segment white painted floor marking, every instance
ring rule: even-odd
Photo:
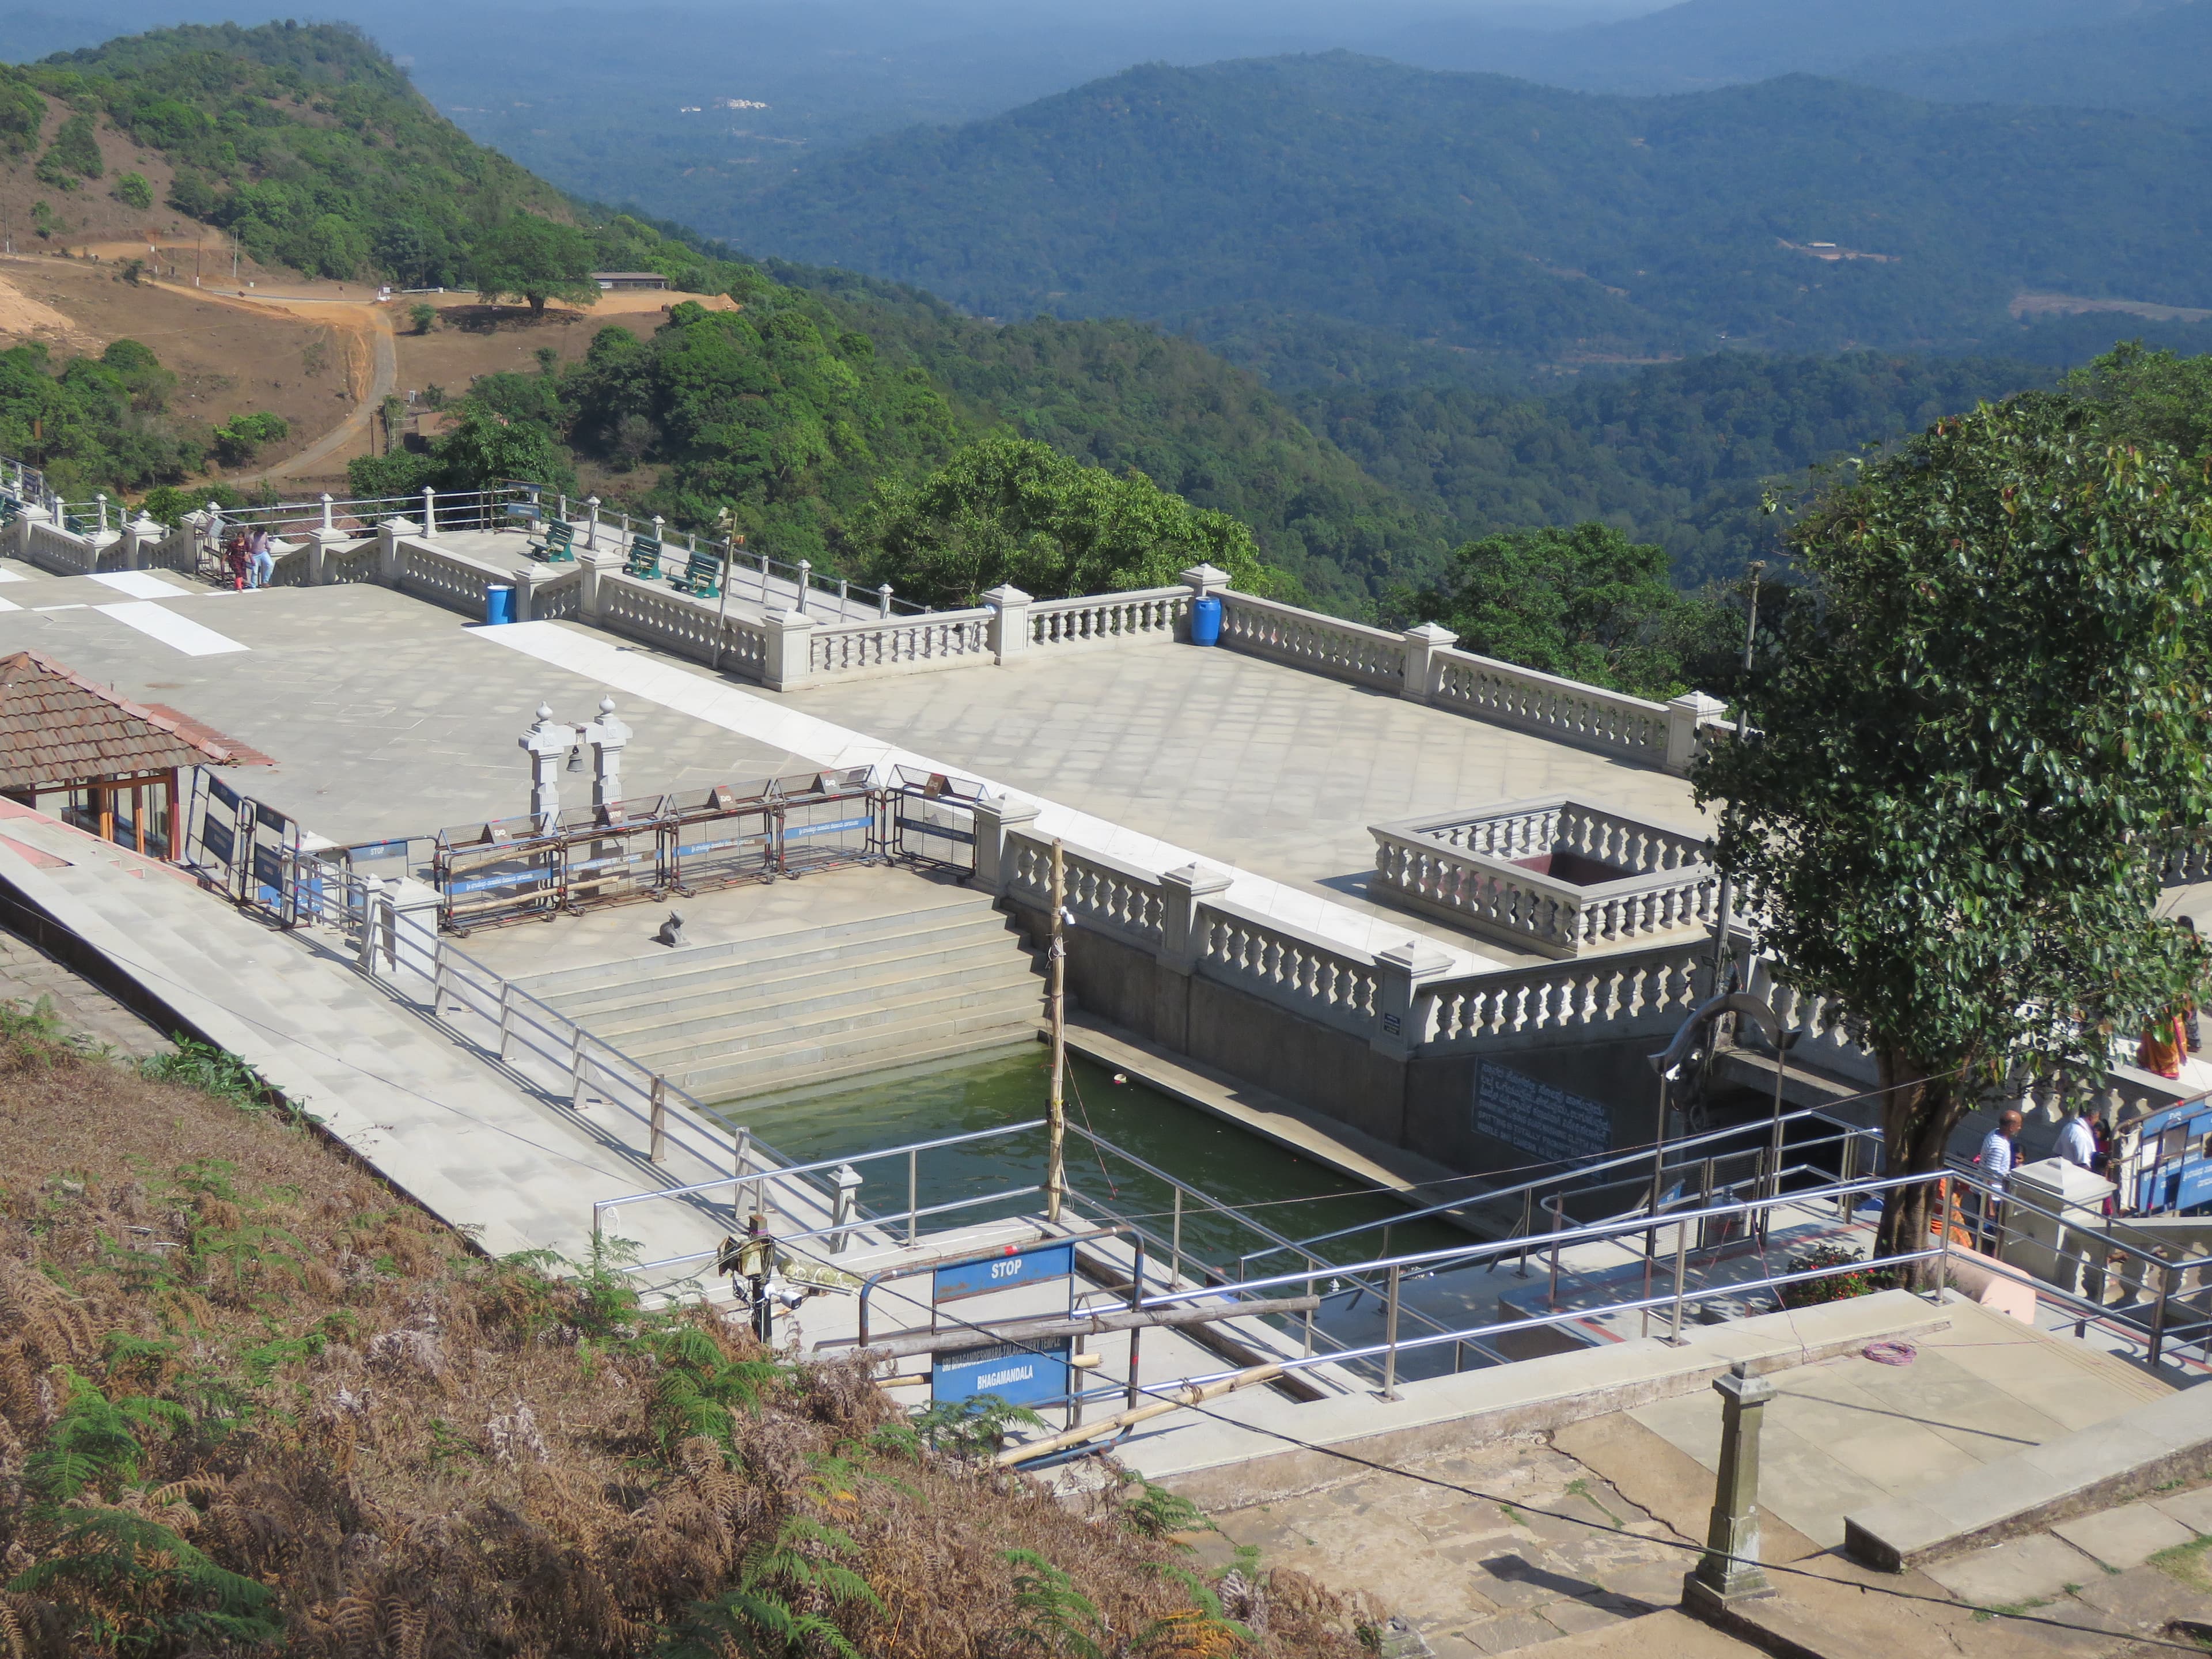
[[[138,599],[158,599],[187,596],[192,591],[168,582],[153,573],[145,570],[91,574],[91,580]]]
[[[189,656],[204,656],[247,651],[249,647],[149,600],[96,606],[101,612]]]
[[[996,793],[1035,801],[1040,809],[1035,829],[1157,873],[1196,863],[1220,869],[1232,878],[1227,896],[1250,911],[1334,944],[1374,954],[1405,944],[1418,934],[1412,922],[1371,915],[1085,812],[779,704],[764,697],[550,622],[466,630],[470,636],[491,641],[624,694],[639,697],[834,768],[903,766],[974,780]],[[1453,958],[1457,972],[1477,972],[1505,965],[1496,959],[1425,933],[1418,935]]]
[[[20,582],[30,580],[26,574],[21,572],[5,568],[0,568],[0,583]]]
[[[0,611],[19,611],[24,608],[15,603],[3,599],[0,599]]]

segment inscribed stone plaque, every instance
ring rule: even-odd
[[[1545,1161],[1564,1160],[1609,1151],[1611,1129],[1609,1113],[1603,1104],[1559,1089],[1495,1062],[1485,1061],[1478,1065],[1474,1088],[1474,1127],[1477,1132],[1509,1143]]]

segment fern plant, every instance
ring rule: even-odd
[[[756,1410],[767,1393],[791,1373],[788,1367],[767,1359],[729,1359],[705,1331],[689,1322],[653,1334],[647,1343],[664,1367],[654,1382],[648,1413],[649,1425],[665,1453],[687,1438],[702,1436],[716,1441],[728,1452],[735,1452],[731,1412]]]
[[[805,1651],[827,1651],[844,1659],[861,1659],[860,1652],[826,1614],[793,1605],[794,1599],[860,1605],[881,1614],[884,1605],[862,1577],[837,1559],[837,1552],[857,1548],[848,1535],[804,1516],[794,1516],[767,1544],[747,1558],[738,1585],[719,1596],[694,1603],[683,1620],[664,1636],[658,1651],[663,1659],[777,1659]]]
[[[76,1614],[86,1649],[133,1656],[273,1643],[283,1637],[285,1626],[272,1591],[249,1577],[222,1569],[171,1528],[131,1511],[103,1505],[64,1509],[55,1540],[37,1562],[8,1583],[9,1592],[58,1601]]]

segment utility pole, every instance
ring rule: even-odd
[[[1759,585],[1765,566],[1763,561],[1753,560],[1747,567],[1751,580],[1747,629],[1741,665],[1747,672],[1753,666],[1755,634],[1757,621]]]
[[[1065,939],[1064,935],[1065,870],[1063,843],[1057,837],[1053,843],[1050,880],[1049,1012],[1051,1042],[1051,1080],[1048,1118],[1048,1166],[1046,1176],[1047,1222],[1056,1224],[1060,1220],[1064,1191],[1064,1146],[1066,1127],[1064,1105],[1065,1040]]]

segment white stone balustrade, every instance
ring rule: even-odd
[[[1508,804],[1478,814],[1443,815],[1369,827],[1376,844],[1374,895],[1432,915],[1537,954],[1564,958],[1597,951],[1647,945],[1682,929],[1710,927],[1715,919],[1717,881],[1698,831],[1632,818],[1561,795]]]
[[[1029,604],[1027,640],[1033,649],[1052,649],[1172,641],[1187,631],[1187,620],[1193,595],[1189,588],[1176,586]]]
[[[1165,939],[1165,902],[1158,877],[1101,854],[1063,847],[1065,909],[1079,923],[1150,951],[1156,951]],[[1009,837],[1004,877],[1007,896],[1049,913],[1051,842],[1026,831]]]
[[[1217,591],[1224,607],[1220,645],[1302,669],[1395,691],[1404,684],[1405,639],[1400,635],[1331,617],[1291,605],[1227,591]]]
[[[1705,945],[1679,945],[1538,969],[1505,969],[1474,975],[1433,979],[1415,988],[1413,1030],[1407,1036],[1430,1055],[1522,1042],[1556,1042],[1562,1034],[1577,1034],[1595,1040],[1670,1033],[1698,1003],[1710,982],[1710,954]]]
[[[812,627],[808,644],[809,678],[824,680],[967,666],[993,659],[989,635],[994,613],[987,608],[900,617],[885,617]]]
[[[619,563],[619,556],[603,552],[592,556],[607,563],[588,565],[578,575],[578,611],[580,615],[586,582],[595,576],[595,618],[599,626],[695,660],[708,661],[759,679],[766,677],[769,629],[759,622],[717,610],[609,567]]]

